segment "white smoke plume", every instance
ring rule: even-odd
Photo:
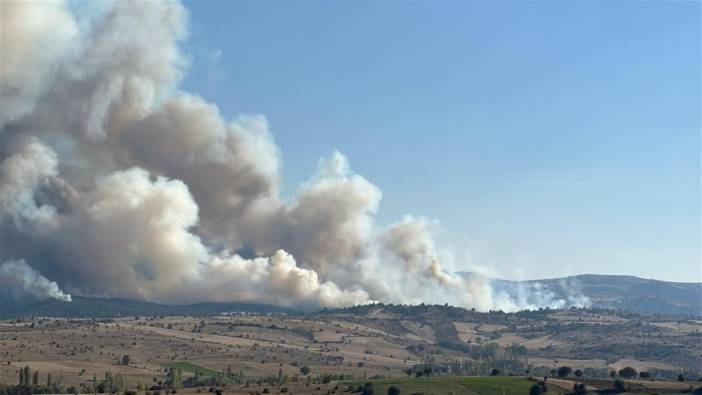
[[[66,294],[61,291],[56,283],[48,280],[35,270],[28,266],[25,261],[8,261],[0,264],[0,298],[12,300],[19,302],[36,301],[42,300],[48,298],[53,298],[65,301],[71,301],[71,296]]]
[[[126,0],[100,4],[53,1],[3,1],[0,16],[2,63],[0,71],[0,239],[1,285],[33,295],[69,299],[58,287],[74,294],[133,298],[170,303],[240,300],[295,306],[343,306],[377,301],[407,303],[446,303],[485,310],[513,310],[543,306],[566,306],[549,293],[529,288],[512,294],[492,288],[489,278],[456,275],[446,269],[445,255],[438,252],[428,219],[409,216],[387,227],[374,221],[382,195],[380,189],[351,170],[347,159],[336,151],[320,162],[316,171],[288,203],[279,197],[280,157],[263,115],[243,115],[229,121],[222,117],[216,105],[177,88],[187,65],[180,43],[187,35],[187,11],[179,2]],[[90,12],[76,12],[76,7],[88,8]]]

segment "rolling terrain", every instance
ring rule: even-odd
[[[683,316],[648,315],[600,309],[543,310],[508,314],[500,312],[483,313],[447,306],[408,306],[375,304],[313,313],[276,312],[260,313],[205,314],[198,316],[149,316],[90,319],[35,317],[0,322],[0,383],[16,383],[21,369],[26,366],[37,372],[42,382],[50,374],[65,386],[87,392],[93,376],[104,377],[108,373],[125,377],[130,385],[145,388],[165,382],[168,369],[181,369],[185,378],[218,385],[224,380],[233,388],[256,388],[260,392],[267,386],[284,381],[289,388],[299,386],[297,393],[325,393],[341,383],[377,380],[379,388],[395,379],[426,376],[487,376],[497,370],[500,376],[553,376],[552,369],[563,366],[578,370],[589,380],[608,380],[610,372],[628,367],[647,372],[655,379],[673,380],[683,371],[687,380],[696,381],[702,373],[702,322]],[[427,384],[421,381],[400,384],[415,387]],[[446,388],[464,385],[454,381]]]

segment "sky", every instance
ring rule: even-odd
[[[352,169],[383,190],[378,220],[391,224],[408,212],[436,220],[442,245],[461,250],[453,270],[470,270],[473,265],[488,267],[501,277],[516,279],[549,278],[583,273],[624,274],[675,281],[702,281],[700,254],[700,8],[699,2],[256,2],[189,1],[190,33],[183,46],[191,61],[183,88],[217,104],[223,116],[231,120],[240,114],[264,114],[283,157],[283,194],[290,197],[315,169],[318,159],[337,150],[348,156]]]

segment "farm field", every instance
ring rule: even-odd
[[[631,390],[648,389],[659,392],[688,390],[699,379],[702,354],[698,344],[702,331],[700,322],[681,317],[649,316],[605,310],[549,310],[511,314],[499,313],[480,313],[444,306],[400,306],[371,305],[307,314],[257,313],[250,312],[199,316],[142,316],[94,319],[31,317],[0,322],[0,384],[16,384],[20,379],[20,371],[26,367],[37,374],[39,383],[46,382],[49,375],[65,389],[72,388],[78,391],[90,388],[93,378],[100,380],[108,375],[119,376],[132,388],[166,387],[169,370],[181,370],[183,379],[193,384],[200,380],[234,393],[298,387],[297,392],[344,390],[345,383],[375,382],[382,394],[392,382],[409,389],[403,393],[449,393],[483,393],[491,391],[523,391],[533,385],[521,376],[549,377],[552,391],[569,392],[576,369],[586,380],[610,380],[609,373],[630,367],[660,381],[631,382]],[[565,380],[554,377],[554,370],[564,366],[571,369]],[[681,372],[685,375],[686,383],[674,383]],[[492,370],[497,370],[497,377],[488,377]]]
[[[447,394],[451,393],[458,394],[528,394],[529,390],[533,383],[522,377],[496,377],[486,376],[484,377],[448,377],[426,378],[410,378],[377,380],[369,381],[373,386],[375,391],[380,394],[387,394],[389,386],[394,386],[400,389],[402,393],[412,394],[415,393],[422,393],[427,395],[434,394]],[[362,386],[365,382],[354,382],[354,386]],[[549,393],[559,394],[558,390]]]

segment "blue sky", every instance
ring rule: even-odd
[[[390,224],[408,212],[441,221],[441,240],[461,250],[457,269],[470,269],[471,264],[492,267],[507,278],[540,278],[585,273],[626,274],[680,281],[702,281],[700,257],[700,8],[699,2],[257,2],[186,1],[190,14],[190,36],[184,47],[192,59],[184,87],[217,104],[227,118],[243,113],[265,114],[283,157],[284,193],[289,196],[314,169],[318,159],[337,149],[349,157],[352,168],[383,189],[379,220]]]

